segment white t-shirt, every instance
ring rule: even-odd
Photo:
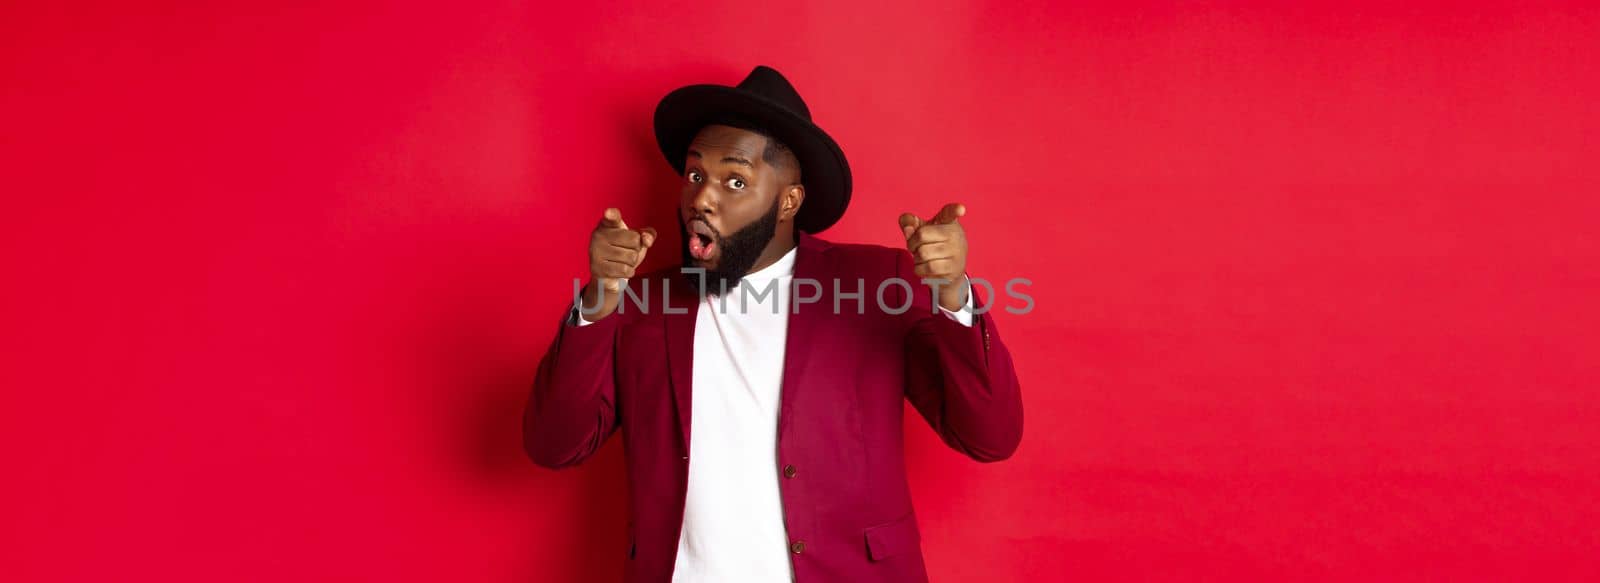
[[[741,290],[704,298],[699,304],[694,337],[693,385],[687,496],[673,579],[674,583],[792,581],[780,493],[776,437],[795,251],[791,250],[776,263],[743,277]]]

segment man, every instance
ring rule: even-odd
[[[773,69],[758,66],[739,86],[696,85],[675,90],[657,105],[654,131],[664,155],[682,178],[678,209],[684,266],[642,275],[634,272],[658,238],[654,228],[631,229],[616,209],[607,209],[589,242],[590,277],[541,363],[524,420],[524,445],[534,462],[554,469],[581,463],[621,428],[630,482],[627,582],[904,582],[927,580],[903,459],[903,399],[908,399],[949,446],[979,461],[1000,461],[1014,453],[1022,434],[1020,391],[1008,351],[966,284],[967,241],[962,227],[963,205],[948,204],[926,222],[909,212],[897,221],[907,249],[831,243],[813,236],[841,218],[851,196],[849,167],[837,144],[810,120],[809,110],[789,82]]]

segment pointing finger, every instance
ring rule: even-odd
[[[951,223],[965,214],[965,206],[959,203],[951,203],[943,206],[939,212],[930,222],[938,224],[946,224]]]
[[[653,243],[656,238],[657,234],[656,230],[652,227],[646,227],[639,230],[640,236],[640,241],[642,248],[648,249]]]

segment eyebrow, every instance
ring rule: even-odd
[[[724,163],[732,163],[741,165],[752,168],[754,167],[753,163],[749,160],[745,158],[734,156],[725,156],[720,161]],[[695,158],[703,158],[702,154],[696,150],[690,149],[688,155]]]

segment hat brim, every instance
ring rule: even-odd
[[[716,85],[692,85],[675,90],[662,99],[654,112],[654,128],[658,145],[675,172],[682,173],[689,143],[705,125],[724,115],[734,115],[761,123],[792,150],[800,164],[805,197],[795,220],[797,228],[808,233],[817,233],[835,224],[843,215],[851,197],[851,176],[847,160],[836,142],[825,132],[811,122],[768,100],[732,87]]]

